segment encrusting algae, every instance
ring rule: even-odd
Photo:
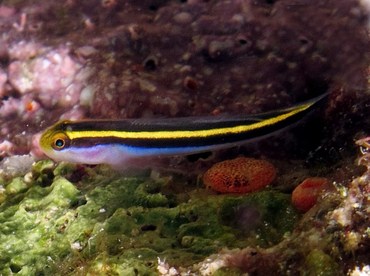
[[[281,241],[286,231],[291,231],[298,217],[291,205],[289,196],[278,192],[269,191],[243,196],[214,195],[203,189],[177,192],[172,189],[170,185],[189,185],[179,179],[174,183],[165,178],[154,181],[146,177],[129,178],[120,176],[104,165],[92,168],[63,164],[54,167],[50,161],[44,161],[34,164],[31,180],[16,190],[10,187],[15,185],[13,181],[4,184],[6,199],[0,207],[0,275],[30,275],[43,274],[54,275],[99,273],[153,275],[157,274],[158,257],[177,267],[189,267],[226,247],[264,246]],[[24,183],[24,179],[20,177],[16,181]]]

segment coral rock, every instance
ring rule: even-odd
[[[307,178],[294,189],[292,193],[292,203],[294,207],[298,210],[302,212],[306,212],[310,209],[316,204],[318,197],[323,190],[328,187],[329,182],[327,178],[319,177],[311,177]]]
[[[240,157],[232,160],[228,160],[218,163],[213,166],[204,174],[203,179],[205,186],[210,188],[215,191],[223,193],[247,193],[259,190],[270,184],[276,178],[276,169],[270,162],[251,158]]]

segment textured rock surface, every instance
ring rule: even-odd
[[[107,1],[93,0],[60,2],[50,1],[39,1],[32,3],[25,1],[4,1],[0,7],[0,29],[4,34],[0,41],[0,92],[2,103],[0,110],[0,120],[2,127],[0,138],[10,140],[15,146],[5,154],[27,153],[32,146],[30,136],[62,118],[98,117],[103,118],[209,115],[223,113],[231,114],[252,113],[270,110],[310,98],[326,91],[332,92],[331,102],[334,107],[349,114],[348,119],[359,120],[351,109],[350,101],[363,94],[358,90],[366,86],[364,74],[368,61],[366,54],[368,46],[366,35],[367,17],[356,0],[304,1],[268,1],[264,0],[212,1]]]

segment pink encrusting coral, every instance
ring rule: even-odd
[[[82,65],[75,59],[71,58],[69,47],[62,46],[57,49],[51,49],[47,47],[42,47],[34,43],[20,43],[10,48],[10,57],[19,59],[10,63],[9,68],[9,81],[18,92],[22,95],[29,93],[34,93],[35,97],[44,107],[51,108],[57,106],[71,108],[79,102],[81,91],[88,76],[87,68],[83,69]],[[30,56],[23,56],[26,52]]]
[[[203,179],[205,186],[215,191],[222,193],[248,193],[257,191],[267,186],[272,183],[276,176],[276,168],[269,162],[265,160],[261,160],[250,158],[240,157],[235,159],[223,161],[218,163],[213,166],[203,175]]]

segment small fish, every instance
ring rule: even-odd
[[[87,164],[109,164],[116,167],[126,164],[128,160],[140,157],[152,157],[174,155],[185,155],[235,146],[267,136],[297,122],[313,109],[326,95],[326,94],[292,107],[259,114],[229,117],[222,116],[212,117],[194,117],[159,119],[94,120],[60,121],[46,130],[40,138],[40,147],[47,156],[57,161],[64,161]]]

